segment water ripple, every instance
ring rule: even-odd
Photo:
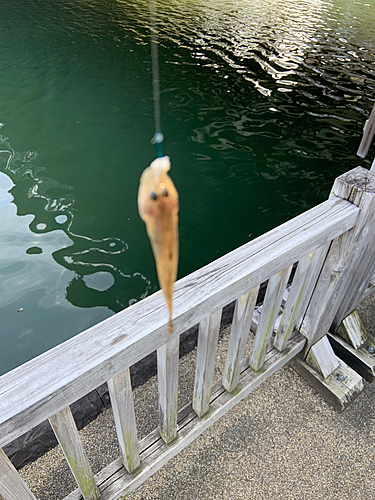
[[[103,318],[103,309],[117,312],[157,289],[157,278],[147,237],[136,211],[136,191],[140,173],[152,159],[151,145],[153,108],[149,38],[149,0],[83,0],[75,3],[70,0],[13,0],[0,14],[0,54],[1,122],[6,122],[13,141],[0,136],[0,207],[9,220],[1,238],[3,285],[12,289],[11,293],[2,288],[1,301],[29,300],[29,306],[9,304],[2,317],[3,329],[15,343],[14,349],[30,355],[39,331],[43,350]],[[358,164],[368,166],[370,161],[355,157],[364,124],[373,105],[375,92],[375,11],[369,4],[339,0],[242,0],[238,2],[227,0],[156,0],[159,28],[162,123],[166,149],[173,159],[173,175],[181,197],[181,243],[180,276],[187,274],[258,235],[327,198],[334,177]],[[19,152],[10,144],[35,144],[35,149]],[[57,322],[67,333],[51,342]],[[9,362],[0,358],[0,366]]]
[[[42,239],[38,246],[31,246],[25,252],[31,255],[44,252],[52,256],[55,261],[67,269],[73,271],[81,277],[98,276],[102,273],[110,273],[117,284],[117,292],[111,292],[112,297],[97,298],[94,304],[108,307],[115,312],[146,296],[150,289],[150,281],[139,272],[125,273],[115,261],[128,249],[128,244],[117,237],[96,239],[82,234],[77,234],[74,230],[75,196],[69,192],[74,190],[73,186],[61,184],[55,180],[41,175],[44,169],[33,162],[38,156],[37,151],[18,152],[14,150],[7,137],[0,135],[0,166],[2,161],[5,165],[4,172],[11,184],[9,188],[0,190],[5,196],[2,205],[7,206],[10,202],[17,206],[17,215],[26,217],[31,239],[34,243],[40,240],[33,239],[32,234],[41,235],[52,233],[50,240],[56,243],[52,251],[46,244],[46,238]],[[9,278],[2,282],[2,287],[8,291],[0,295],[8,300],[14,300],[14,293],[21,299],[22,295],[27,293],[31,285],[37,286],[43,276],[42,281],[49,280],[52,272],[41,272],[38,280],[33,279],[33,274],[29,269],[29,263],[22,271],[22,278],[20,282],[20,270],[16,265],[16,274],[13,281]],[[7,247],[7,259],[0,261],[0,274],[13,266],[12,259],[19,259],[19,254],[13,254],[13,245]],[[77,306],[77,296],[83,293],[82,288],[86,286],[88,281],[81,280],[79,294],[74,291],[76,280],[72,279],[68,288],[68,299]],[[1,243],[7,243],[7,227],[3,224],[7,221],[11,224],[12,216],[5,220],[5,211],[2,211],[3,223],[1,230]],[[62,231],[66,234],[68,243],[60,245],[58,236]],[[29,282],[31,277],[30,286],[25,286],[22,280]],[[51,195],[51,191],[64,194]],[[131,280],[133,285],[129,286]]]

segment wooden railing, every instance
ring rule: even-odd
[[[298,355],[305,358],[311,347],[326,335],[331,325],[338,325],[346,315],[355,308],[374,272],[375,262],[375,175],[360,167],[336,179],[328,200],[180,280],[176,283],[174,297],[174,333],[170,337],[167,331],[168,317],[162,293],[158,292],[6,374],[0,378],[0,446],[4,446],[45,420],[49,420],[79,487],[64,500],[95,499],[110,500],[119,499],[138,486],[277,370]],[[121,456],[94,477],[89,464],[69,407],[74,402],[104,382],[108,382]],[[157,350],[160,427],[138,443],[129,367],[155,350]],[[180,334],[198,323],[199,330],[193,403],[177,411],[179,341]],[[35,498],[0,447],[0,497],[6,500],[29,500]],[[236,304],[222,382],[213,385],[213,375],[222,307],[235,300]],[[243,359],[252,321],[257,324],[251,356]],[[269,281],[262,306],[254,313],[260,283]],[[292,282],[290,275],[294,263],[298,263]]]

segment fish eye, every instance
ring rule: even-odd
[[[169,194],[166,188],[163,188],[162,193],[163,196],[167,197]]]
[[[157,196],[158,197],[156,193],[156,192],[153,191],[149,193],[149,198],[154,201],[157,200]]]

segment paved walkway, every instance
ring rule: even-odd
[[[338,414],[298,375],[289,367],[285,367],[268,380],[133,493],[126,498],[132,500],[160,499],[165,500],[230,500],[240,499],[263,500],[371,500],[375,499],[375,414],[374,410],[375,384],[365,384],[365,390],[343,414]],[[74,482],[60,451],[57,447],[20,472],[39,500],[59,500],[74,488]],[[119,455],[111,413],[109,409],[80,432],[95,473]],[[134,391],[140,439],[157,426],[157,388],[155,378]],[[182,359],[180,369],[180,398],[179,407],[191,400],[195,360],[195,351]],[[375,294],[361,305],[360,314],[367,331],[375,336]],[[230,328],[225,328],[219,345],[216,378],[220,378],[220,372],[225,354],[225,343]]]

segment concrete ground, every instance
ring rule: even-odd
[[[375,414],[374,410],[375,384],[365,384],[364,391],[343,414],[339,414],[290,367],[284,367],[239,404],[127,498],[134,500],[160,499],[165,500],[233,500],[237,499],[268,500],[375,500]],[[39,500],[59,500],[75,488],[74,481],[58,447],[24,468],[20,473]],[[80,432],[94,473],[119,456],[111,412],[107,410]],[[158,425],[157,401],[157,383],[155,377],[134,392],[140,439]],[[180,360],[179,408],[191,400],[196,356],[195,351]],[[375,294],[361,305],[359,312],[367,332],[375,336]],[[221,331],[215,378],[219,380],[225,357],[225,348],[230,326]]]

